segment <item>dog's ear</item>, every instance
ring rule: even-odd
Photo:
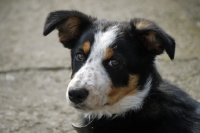
[[[67,48],[73,48],[74,46],[74,42],[91,24],[92,26],[93,21],[96,20],[96,19],[86,15],[80,12],[76,11],[54,11],[56,12],[51,12],[48,16],[45,23],[44,28],[43,35],[45,36],[47,35],[55,29],[56,29],[60,32],[58,34],[60,42]]]
[[[148,51],[156,55],[158,55],[164,52],[164,49],[168,55],[171,58],[169,59],[174,59],[175,49],[175,42],[173,38],[166,33],[159,27],[153,22],[145,19],[134,18],[136,19],[134,19],[130,21],[132,29],[134,32],[134,34],[140,41]]]

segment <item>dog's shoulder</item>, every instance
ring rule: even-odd
[[[170,105],[181,106],[186,107],[183,109],[196,109],[200,108],[200,104],[189,96],[186,92],[182,91],[184,90],[180,88],[175,85],[170,83],[169,81],[163,80],[157,89],[153,89],[151,90],[149,96],[153,95],[157,93],[159,94],[159,98],[164,99],[162,100],[167,100],[165,101],[171,103]],[[166,103],[164,101],[162,102]]]
[[[170,129],[170,130],[180,132],[180,131],[188,133],[189,132],[199,133],[200,131],[200,105],[197,101],[193,100],[190,96],[181,89],[178,87],[172,84],[167,81],[163,81],[158,88],[154,89],[151,89],[148,96],[145,101],[141,112],[145,114],[148,113],[149,120],[150,119],[158,120],[160,122],[164,122],[162,127],[162,128],[167,130]],[[166,127],[164,126],[166,123]],[[188,128],[190,127],[191,129]]]
[[[200,114],[199,112],[200,108],[200,104],[194,100],[187,94],[181,89],[166,81],[163,81],[158,88],[152,89],[150,90],[149,94],[145,100],[143,105],[140,110],[131,110],[127,112],[122,116],[115,116],[110,118],[104,117],[94,120],[92,125],[96,133],[112,133],[110,132],[120,133],[124,132],[129,133],[135,132],[135,133],[139,132],[160,133],[179,133],[177,132],[186,133],[200,133]]]

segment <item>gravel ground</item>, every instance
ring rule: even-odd
[[[177,43],[176,52],[176,56],[174,61],[170,61],[166,55],[160,56],[157,61],[159,70],[165,78],[181,87],[193,97],[200,102],[200,46],[200,0],[176,0],[151,0],[145,0],[141,1],[135,0],[98,0],[75,0],[71,1],[63,0],[58,1],[50,0],[0,0],[0,133],[72,133],[74,132],[70,125],[69,121],[72,111],[66,104],[65,93],[70,73],[70,63],[69,50],[65,49],[58,41],[56,31],[44,38],[42,34],[44,21],[48,13],[51,11],[63,9],[76,9],[96,17],[114,20],[129,20],[135,17],[140,17],[150,19],[158,23],[164,30],[175,38]]]

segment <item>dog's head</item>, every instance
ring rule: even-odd
[[[49,14],[45,23],[44,31],[43,35],[48,35],[52,30],[57,29],[59,32],[58,36],[61,43],[67,48],[71,49],[72,67],[72,71],[71,80],[67,88],[67,92],[66,94],[69,104],[80,111],[87,113],[92,113],[100,115],[104,115],[119,114],[128,110],[129,109],[140,109],[144,99],[147,95],[152,83],[152,77],[151,72],[153,69],[155,56],[161,54],[165,51],[172,60],[174,58],[175,46],[174,40],[153,22],[145,19],[141,19],[137,18],[133,19],[129,22],[119,22],[103,20],[98,20],[77,11],[57,11]]]

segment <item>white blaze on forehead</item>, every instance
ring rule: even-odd
[[[102,59],[105,53],[107,48],[112,45],[115,41],[117,36],[118,26],[116,25],[112,27],[111,27],[106,31],[104,32],[100,31],[96,33],[94,37],[95,39],[94,43],[92,47],[91,54],[89,58]]]

